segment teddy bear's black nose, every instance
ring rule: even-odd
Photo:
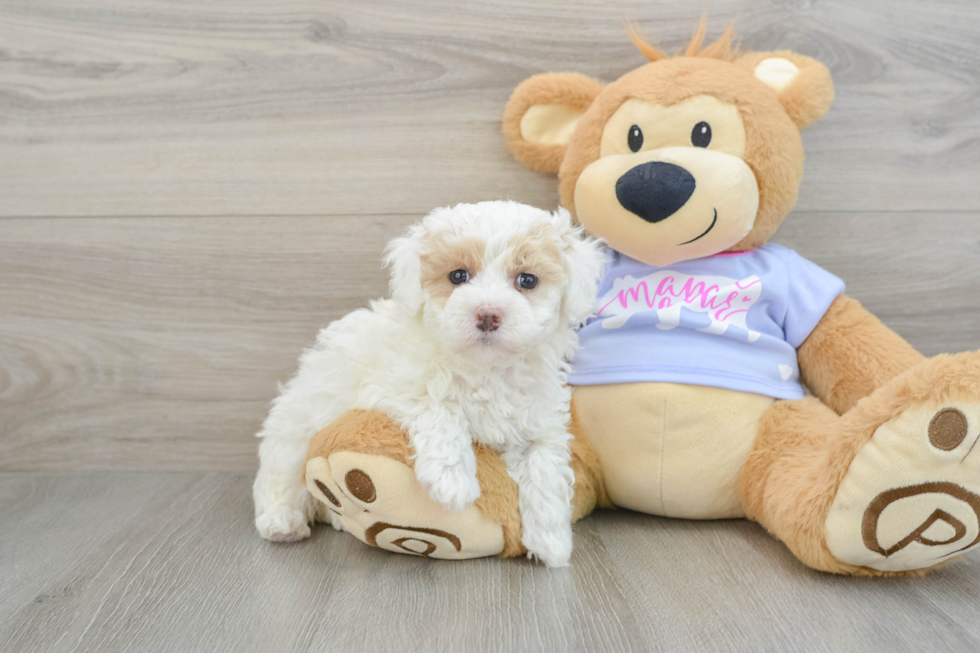
[[[616,193],[621,206],[648,222],[653,223],[661,221],[672,215],[686,203],[693,193],[696,185],[694,177],[685,169],[675,164],[654,161],[635,166],[620,177],[616,184]]]

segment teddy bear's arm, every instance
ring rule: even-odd
[[[840,414],[845,413],[858,401],[906,370],[923,360],[923,356],[910,345],[852,298],[840,294],[835,300],[811,334],[798,349],[798,357],[802,380],[815,395]]]

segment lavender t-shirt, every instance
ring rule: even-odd
[[[769,244],[750,252],[717,255],[661,267],[649,266],[610,249],[606,274],[600,289],[595,315],[580,330],[581,349],[576,353],[570,385],[590,385],[658,381],[721,387],[784,399],[803,398],[796,351],[845,287],[843,281],[784,246]]]

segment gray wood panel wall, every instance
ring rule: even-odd
[[[975,1],[764,2],[708,0],[696,8],[680,2],[489,1],[485,2],[305,2],[286,0],[169,3],[150,0],[3,0],[0,4],[0,471],[115,470],[252,470],[256,464],[254,434],[270,401],[319,327],[385,292],[385,275],[377,266],[384,242],[434,206],[505,197],[551,208],[558,203],[555,178],[527,171],[509,157],[499,131],[502,108],[513,86],[533,73],[573,69],[608,81],[644,62],[625,36],[624,21],[633,19],[670,50],[687,42],[703,7],[709,12],[712,37],[735,18],[745,49],[794,49],[825,61],[835,76],[838,100],[828,116],[803,134],[809,158],[798,206],[776,238],[844,278],[853,294],[926,354],[980,348],[980,5]]]

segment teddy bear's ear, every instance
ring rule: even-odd
[[[801,129],[821,118],[829,109],[834,97],[834,89],[829,70],[821,63],[809,57],[788,51],[758,52],[747,54],[737,59],[735,63],[750,70],[757,79],[777,93],[780,102],[792,121]]]
[[[578,121],[602,90],[602,83],[583,75],[572,73],[548,73],[531,77],[520,84],[511,95],[504,112],[503,129],[509,149],[520,162],[532,169],[557,173],[564,157],[566,147]]]

